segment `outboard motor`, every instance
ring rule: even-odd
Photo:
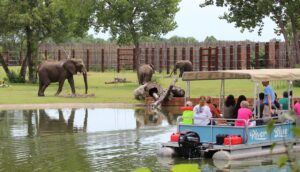
[[[189,131],[187,132],[181,133],[178,142],[179,146],[181,151],[180,152],[183,157],[188,158],[193,158],[200,157],[201,153],[200,152],[201,147],[199,146],[203,145],[200,143],[200,137],[197,133]]]

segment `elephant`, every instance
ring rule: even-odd
[[[155,72],[154,67],[152,64],[141,64],[138,69],[137,72],[137,74],[139,85],[142,85],[150,81],[151,81],[152,76],[154,73]]]
[[[182,77],[183,73],[187,71],[193,71],[193,66],[191,62],[192,61],[186,60],[180,60],[176,62],[174,68],[171,73],[170,76],[172,76],[173,72],[176,76],[177,72],[177,69],[181,70],[180,71],[179,77]]]
[[[85,85],[85,94],[87,94],[88,87],[87,80],[87,71],[83,62],[81,59],[65,59],[67,60],[57,61],[45,61],[40,64],[38,68],[39,81],[39,85],[38,96],[45,96],[44,93],[45,89],[49,86],[51,82],[59,82],[59,86],[57,91],[55,95],[59,95],[62,90],[63,85],[65,80],[68,79],[72,92],[73,95],[75,95],[75,91],[73,75],[79,72],[83,74],[83,77]]]

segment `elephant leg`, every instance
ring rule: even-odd
[[[44,82],[46,83],[41,83],[40,86],[41,87],[39,92],[39,96],[44,96],[44,93],[46,89],[50,84],[50,82]]]
[[[57,91],[55,95],[56,96],[58,96],[62,90],[62,88],[64,84],[65,79],[64,79],[60,81],[59,82],[59,86]]]
[[[42,91],[42,86],[43,86],[41,81],[40,80],[39,85],[38,96],[44,96],[44,93]]]
[[[68,78],[68,81],[72,91],[72,94],[75,95],[75,91],[74,82],[73,76],[72,76]]]
[[[179,77],[182,77],[184,70],[182,69],[180,69],[180,72]]]

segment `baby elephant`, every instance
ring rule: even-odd
[[[74,95],[75,93],[75,89],[73,75],[77,73],[77,72],[81,72],[83,75],[85,86],[85,93],[87,94],[88,85],[87,84],[87,71],[82,60],[80,59],[66,59],[68,60],[58,61],[46,61],[40,64],[38,68],[39,82],[39,87],[38,96],[44,96],[44,92],[48,85],[53,82],[57,82],[59,83],[59,87],[55,95],[57,96],[62,90],[63,85],[65,80],[68,79],[68,81],[72,90],[72,94]]]
[[[170,76],[172,76],[173,72],[176,76],[177,72],[177,68],[178,69],[180,70],[179,77],[182,77],[183,73],[189,71],[193,71],[193,66],[191,62],[192,61],[186,60],[180,60],[178,61],[177,61],[172,72],[171,72]]]
[[[144,84],[150,81],[151,81],[152,76],[155,71],[154,70],[154,66],[151,64],[141,64],[138,69],[137,71],[137,75],[138,79],[140,85]]]

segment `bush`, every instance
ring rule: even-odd
[[[17,72],[13,71],[11,71],[8,76],[8,80],[7,78],[3,79],[6,80],[7,82],[7,80],[11,83],[25,83],[25,79],[21,78],[19,74]]]

